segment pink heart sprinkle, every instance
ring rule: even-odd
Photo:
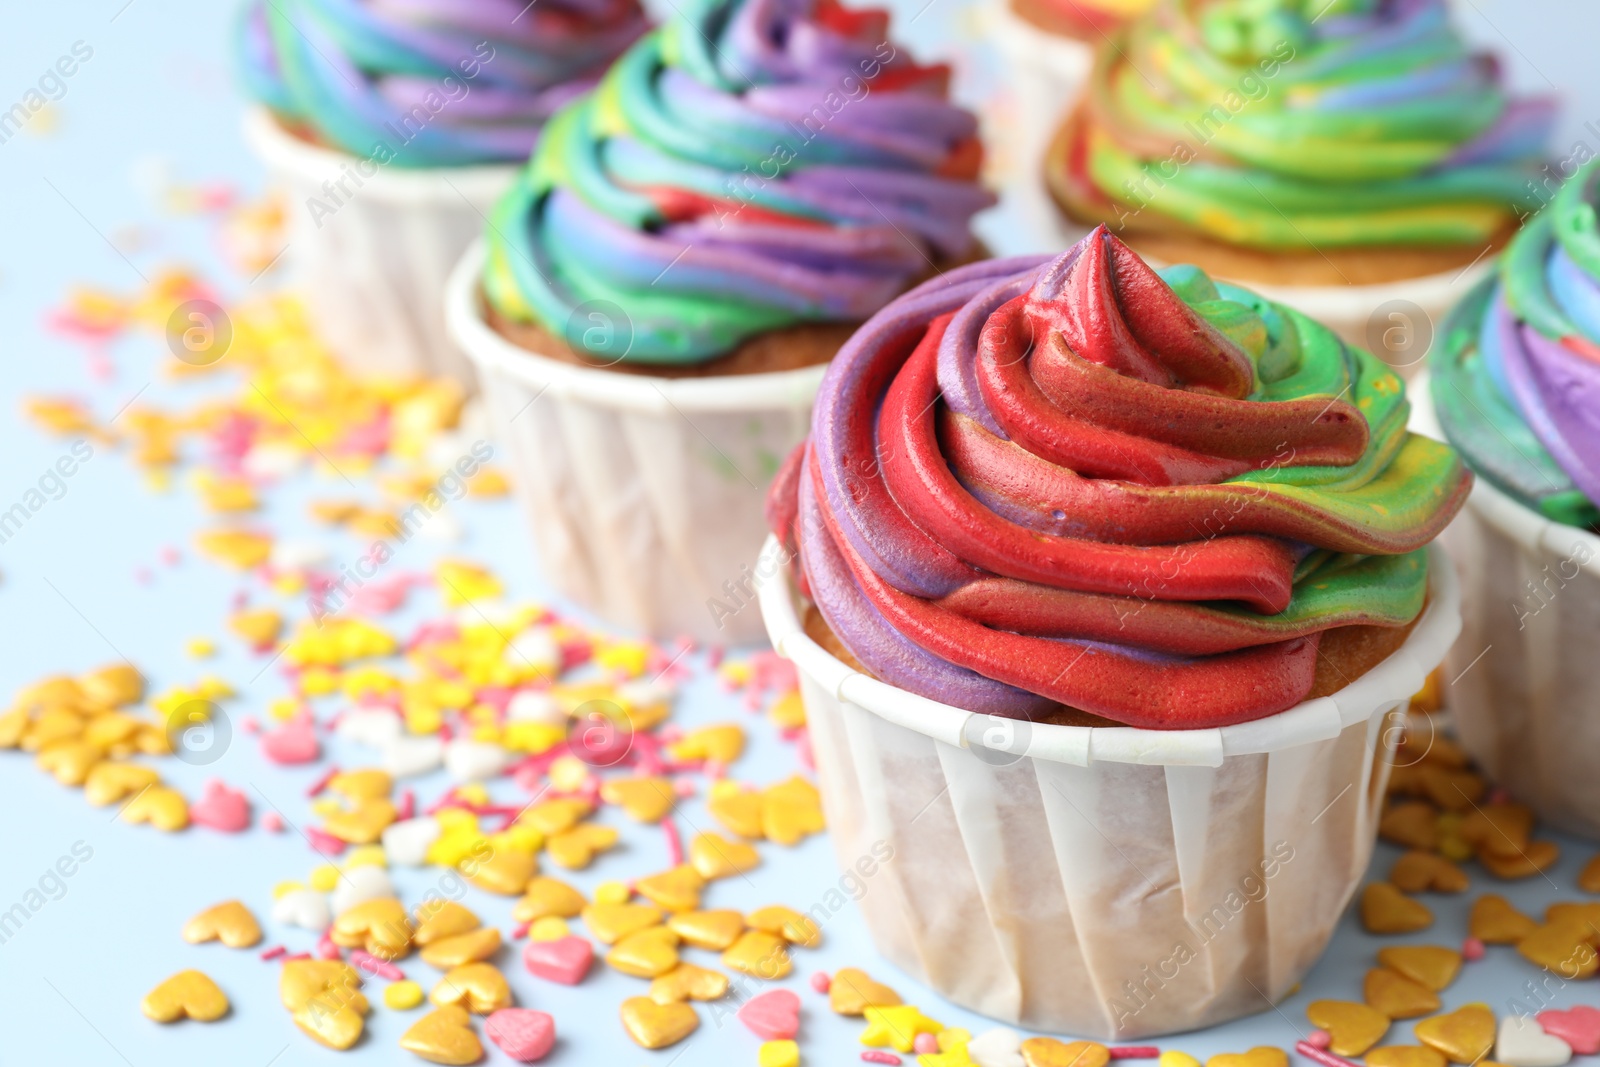
[[[594,949],[590,942],[578,935],[569,935],[558,940],[529,942],[524,951],[524,963],[530,973],[548,980],[568,985],[576,985],[586,976],[594,957]]]
[[[234,833],[242,831],[250,825],[251,805],[242,792],[231,788],[221,781],[213,780],[206,783],[204,795],[189,807],[190,822],[219,831]]]
[[[311,762],[320,757],[320,744],[316,736],[310,716],[301,716],[287,722],[279,728],[262,733],[260,737],[261,748],[264,756],[275,763],[284,764],[297,764]]]
[[[1567,1042],[1577,1054],[1591,1055],[1600,1050],[1600,1010],[1587,1005],[1578,1005],[1566,1010],[1547,1010],[1538,1013],[1535,1018],[1544,1031]]]
[[[797,1035],[799,1024],[800,1000],[796,994],[786,988],[767,992],[750,999],[737,1010],[737,1016],[749,1029],[764,1040],[781,1040],[792,1039]]]
[[[556,1035],[553,1017],[547,1013],[531,1009],[514,1007],[500,1009],[490,1014],[485,1022],[485,1029],[491,1040],[512,1058],[521,1062],[535,1062],[548,1054],[554,1044]]]

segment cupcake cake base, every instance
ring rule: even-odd
[[[774,647],[798,666],[829,827],[841,863],[854,867],[864,855],[882,860],[860,904],[875,942],[891,961],[961,1006],[1027,1028],[1120,1041],[1208,1026],[1272,1008],[1315,963],[1368,866],[1388,770],[1394,722],[1459,631],[1459,594],[1449,563],[1435,549],[1428,606],[1399,648],[1332,693],[1268,718],[1219,729],[1168,731],[1001,721],[913,695],[854,670],[806,634],[780,545],[771,540],[756,570],[778,576],[760,586],[762,609]],[[1350,670],[1380,649],[1345,649]]]
[[[284,128],[265,108],[254,108],[245,116],[245,139],[287,197],[288,237],[283,259],[292,285],[304,298],[319,335],[348,367],[372,374],[450,376],[471,392],[477,388],[470,364],[448,335],[441,296],[453,265],[486,225],[486,218],[517,172],[514,166],[477,166],[423,170],[398,168],[315,145]]]

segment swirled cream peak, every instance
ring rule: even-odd
[[[245,88],[283,121],[351,154],[402,167],[452,166],[521,160],[528,156],[546,119],[557,107],[591,85],[601,69],[646,28],[637,0],[436,0],[251,0],[240,20],[237,50]]]
[[[1134,725],[1161,728],[1216,726],[1276,713],[1304,699],[1312,684],[1320,635],[1335,626],[1409,624],[1421,610],[1426,590],[1426,546],[1461,506],[1471,480],[1451,448],[1405,431],[1409,408],[1400,379],[1375,359],[1298,313],[1180,266],[1159,276],[1101,226],[1061,258],[993,261],[956,270],[903,296],[867,323],[836,357],[819,394],[811,436],[773,488],[774,527],[798,548],[806,587],[834,632],[868,669],[896,686],[970,710],[1029,717],[1059,703]]]
[[[1450,24],[1446,0],[1163,0],[1149,15],[1132,23],[1101,51],[1067,150],[1056,157],[1051,180],[1069,206],[1122,228],[1184,232],[1233,245],[1287,251],[1385,246],[1479,246],[1511,227],[1535,200],[1531,184],[1555,113],[1551,101],[1512,99],[1492,56],[1472,53]]]
[[[1600,524],[1600,298],[1600,233],[1596,220],[1600,194],[1600,162],[1590,162],[1562,187],[1548,208],[1521,230],[1501,259],[1497,277],[1478,288],[1451,317],[1432,363],[1435,407],[1443,429],[1479,473],[1526,504],[1557,520],[1582,527]]]
[[[975,181],[980,160],[975,118],[947,100],[948,68],[919,66],[889,38],[885,12],[846,10],[830,0],[687,0],[679,16],[638,42],[612,67],[596,92],[559,113],[519,183],[499,205],[488,232],[487,297],[501,315],[563,334],[579,309],[605,306],[627,320],[608,334],[618,349],[590,354],[649,363],[693,363],[723,355],[754,334],[803,322],[849,322],[863,320],[942,259],[964,256],[971,245],[970,217],[994,200]]]

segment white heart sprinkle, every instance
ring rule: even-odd
[[[442,831],[438,820],[431,816],[422,816],[392,824],[382,832],[382,844],[388,861],[393,864],[408,866],[421,866],[425,864],[428,848],[440,835]]]
[[[383,768],[396,778],[402,778],[426,774],[442,766],[444,743],[436,736],[401,736],[383,746]]]
[[[320,932],[328,926],[331,920],[329,904],[326,895],[310,889],[295,889],[274,900],[271,910],[271,917],[276,922]]]
[[[1022,1039],[1018,1033],[1008,1028],[998,1027],[987,1031],[973,1038],[966,1047],[968,1057],[980,1067],[1024,1067],[1024,1061],[1020,1051]]]
[[[1498,1033],[1495,1060],[1509,1067],[1561,1067],[1572,1058],[1572,1047],[1560,1038],[1545,1032],[1535,1019],[1529,1016],[1512,1014],[1502,1019]]]
[[[344,712],[340,717],[336,731],[337,737],[381,749],[402,735],[403,727],[399,716],[388,710],[359,708]]]
[[[447,771],[456,779],[466,781],[480,781],[490,779],[503,772],[510,763],[510,754],[497,744],[462,738],[450,741],[444,748],[444,760]]]
[[[509,701],[506,714],[507,721],[537,722],[550,725],[563,726],[567,721],[566,712],[556,700],[547,692],[536,690],[520,690]]]
[[[360,865],[343,870],[331,894],[331,904],[333,915],[338,916],[356,905],[370,900],[398,895],[396,889],[386,870],[382,867],[373,865]]]

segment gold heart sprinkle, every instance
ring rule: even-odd
[[[1475,901],[1469,917],[1469,934],[1486,944],[1514,944],[1530,934],[1538,925],[1533,919],[1515,909],[1504,897],[1496,894],[1486,894]]]
[[[695,1031],[699,1025],[699,1017],[692,1007],[683,1003],[659,1004],[647,997],[633,997],[624,1001],[620,1009],[622,1022],[630,1037],[644,1049],[659,1049],[673,1045]]]
[[[749,914],[745,920],[749,927],[778,935],[790,943],[807,948],[817,948],[821,943],[821,930],[814,920],[790,908],[778,904],[759,909]]]
[[[145,681],[139,671],[131,665],[120,663],[102,667],[81,676],[74,683],[84,699],[92,703],[111,708],[123,707],[139,702],[144,695]],[[61,679],[70,683],[71,679]]]
[[[554,878],[540,876],[533,879],[526,889],[524,895],[513,907],[513,918],[518,922],[532,923],[547,917],[570,919],[579,915],[586,903],[582,894],[571,886]]]
[[[719,999],[727,993],[730,979],[722,973],[687,963],[682,963],[674,969],[655,978],[650,985],[649,998],[660,1004],[696,1000],[707,1001]]]
[[[1395,971],[1381,967],[1369,970],[1365,977],[1363,991],[1365,1003],[1392,1019],[1403,1019],[1424,1016],[1440,1009],[1440,1001],[1433,991]]]
[[[121,801],[125,798],[161,781],[160,775],[153,769],[142,765],[124,762],[104,761],[92,767],[84,783],[85,796],[89,803],[96,806],[103,806]]]
[[[766,981],[771,981],[785,977],[792,972],[792,962],[788,954],[787,943],[783,939],[765,931],[747,930],[735,943],[722,953],[722,960],[725,965],[738,972]]]
[[[1448,1013],[1421,1020],[1413,1025],[1414,1034],[1420,1041],[1444,1054],[1447,1059],[1457,1064],[1474,1064],[1488,1054],[1494,1043],[1496,1035],[1496,1021],[1492,1010],[1483,1003],[1471,1003]]]
[[[141,1011],[150,1019],[159,1023],[168,1023],[187,1018],[202,1022],[209,1022],[220,1018],[228,1011],[229,1003],[227,997],[210,977],[197,970],[184,970],[166,979],[148,993],[141,1003]]]
[[[528,809],[517,818],[516,823],[532,826],[548,837],[563,833],[574,827],[594,809],[587,801],[576,798],[560,798],[543,802]]]
[[[1560,847],[1552,841],[1532,841],[1521,851],[1508,854],[1495,853],[1486,850],[1479,854],[1479,861],[1490,874],[1502,880],[1516,880],[1531,877],[1547,870],[1559,860]]]
[[[749,844],[733,841],[711,832],[697,834],[691,841],[689,852],[690,861],[696,871],[708,881],[729,877],[751,870],[760,863],[759,853]]]
[[[465,964],[489,959],[498,951],[502,943],[500,931],[493,927],[485,927],[473,931],[439,939],[421,950],[421,958],[431,966],[445,971]]]
[[[64,740],[54,742],[40,749],[35,760],[37,766],[54,777],[59,784],[74,787],[83,785],[92,769],[103,760],[106,754],[106,746],[89,740]]]
[[[1464,815],[1457,833],[1462,840],[1477,852],[1515,855],[1528,847],[1535,820],[1532,808],[1516,803],[1503,803],[1482,806]]]
[[[1467,875],[1455,864],[1441,856],[1418,850],[1412,850],[1402,855],[1395,863],[1389,872],[1389,881],[1402,891],[1408,893],[1431,891],[1454,893],[1465,891],[1470,883]]]
[[[1335,1000],[1317,1000],[1307,1006],[1307,1019],[1316,1027],[1327,1032],[1331,1038],[1330,1050],[1342,1057],[1359,1057],[1379,1041],[1390,1028],[1389,1016],[1365,1004]]]
[[[509,986],[502,972],[492,964],[484,962],[473,962],[450,969],[433,988],[428,999],[437,1006],[461,1005],[475,1014],[486,1015],[502,1008],[510,1007],[513,1002]]]
[[[618,839],[618,832],[613,828],[589,824],[581,824],[563,832],[550,836],[546,842],[546,849],[552,861],[565,869],[578,870],[587,867],[597,853],[613,848]]]
[[[245,948],[253,946],[261,941],[262,931],[255,917],[241,901],[230,900],[204,910],[192,917],[183,927],[182,936],[188,943],[202,943],[218,939],[228,948]]]
[[[328,782],[326,788],[352,801],[387,799],[391,796],[393,787],[392,775],[380,768],[361,768],[336,774]]]
[[[605,957],[608,965],[623,973],[642,978],[655,978],[668,973],[679,965],[678,935],[665,926],[654,926],[628,935],[617,942]]]
[[[1538,926],[1516,943],[1517,950],[1524,958],[1569,980],[1588,978],[1600,971],[1600,959],[1594,947],[1596,936],[1593,929],[1585,924],[1568,920],[1563,920]]]
[[[1363,925],[1367,932],[1375,934],[1407,933],[1425,929],[1433,923],[1432,911],[1424,905],[1403,895],[1398,888],[1386,882],[1376,882],[1368,885],[1363,891],[1360,903],[1360,912]]]
[[[1380,965],[1393,970],[1437,993],[1448,987],[1457,974],[1462,963],[1462,956],[1458,951],[1440,946],[1391,946],[1379,950],[1377,959]]]
[[[762,824],[762,798],[759,792],[742,788],[733,783],[726,783],[727,789],[714,787],[708,805],[711,815],[731,832],[744,838],[759,838],[763,837]]]
[[[1600,893],[1600,854],[1598,854],[1587,862],[1578,877],[1577,884],[1582,891],[1589,893]]]
[[[809,782],[797,775],[784,782],[767,788],[762,795],[762,830],[767,839],[791,847],[808,835],[822,832],[826,827],[818,792]]]
[[[1258,1046],[1244,1053],[1223,1053],[1209,1057],[1205,1067],[1287,1067],[1287,1055],[1279,1048],[1267,1046]]]
[[[1083,1041],[1063,1042],[1049,1037],[1035,1037],[1022,1042],[1020,1049],[1026,1067],[1105,1067],[1110,1058],[1107,1047],[1098,1043]]]
[[[663,916],[659,908],[646,904],[604,904],[596,903],[586,905],[582,908],[581,917],[589,932],[598,940],[606,944],[614,944],[630,934],[661,924]]]
[[[738,911],[727,909],[683,912],[670,916],[667,920],[667,926],[680,936],[685,943],[693,947],[721,952],[733,944],[746,928],[744,918]]]
[[[431,1062],[449,1065],[464,1065],[476,1063],[483,1055],[483,1046],[470,1025],[469,1015],[464,1009],[452,1005],[440,1007],[424,1016],[405,1031],[399,1042],[401,1047]]]
[[[371,954],[383,960],[401,959],[410,952],[413,929],[403,906],[397,899],[386,897],[366,901],[352,907],[336,918],[329,935],[334,943],[342,947],[362,947]]]
[[[164,832],[174,832],[187,828],[189,821],[187,801],[175,790],[162,785],[152,785],[136,794],[121,810],[120,817],[126,822],[133,824],[147,823]]]
[[[634,883],[634,891],[668,912],[694,911],[699,907],[701,891],[705,885],[705,880],[693,866],[684,864],[666,871],[640,879]]]
[[[697,729],[687,734],[679,741],[668,747],[668,752],[674,760],[683,761],[705,759],[726,766],[734,762],[742,753],[745,742],[744,730],[736,724],[721,724]]]
[[[615,778],[605,781],[601,788],[601,797],[607,803],[621,806],[631,818],[643,823],[657,823],[673,809],[677,798],[671,781],[663,777],[653,777]]]
[[[454,937],[477,929],[482,925],[479,917],[469,909],[453,901],[436,898],[418,905],[414,910],[416,926],[412,939],[414,944],[420,947],[429,945],[436,941]]]
[[[339,960],[302,959],[285,962],[280,973],[280,999],[284,1006],[292,1012],[302,1009],[314,999],[325,994],[331,994],[327,1001],[328,1005],[349,1003],[357,1007],[360,1014],[365,1014],[368,1008],[364,995],[359,992],[362,983],[360,975],[351,965]]]
[[[861,1016],[867,1007],[897,1006],[902,1003],[901,997],[891,988],[874,980],[865,972],[855,968],[842,968],[834,974],[829,990],[830,1007],[838,1014],[848,1016]]]
[[[346,809],[336,809],[325,815],[323,828],[327,833],[349,844],[370,844],[379,841],[383,831],[396,820],[396,806],[384,797],[359,800],[353,807]]]
[[[1432,1048],[1424,1046],[1386,1046],[1370,1050],[1364,1059],[1368,1067],[1446,1067],[1447,1062],[1443,1054]]]
[[[1378,831],[1381,838],[1402,846],[1432,852],[1438,845],[1438,820],[1437,813],[1433,806],[1424,801],[1395,803],[1381,816]]]
[[[506,896],[521,895],[537,871],[537,858],[531,853],[503,846],[495,848],[487,858],[470,857],[462,863],[461,870],[471,884],[486,891]]]

